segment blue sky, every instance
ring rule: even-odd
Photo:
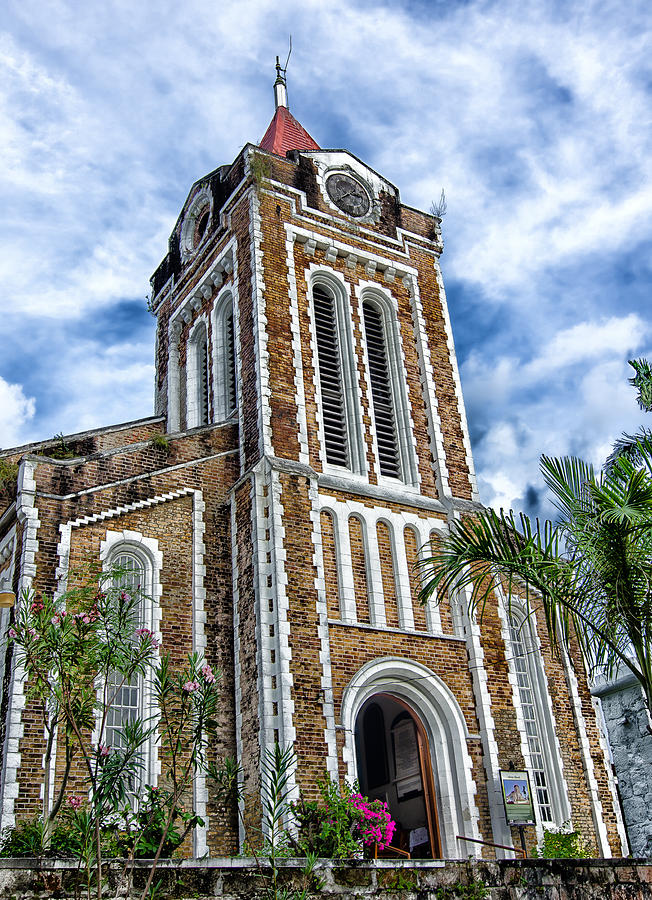
[[[215,166],[231,162],[244,143],[259,141],[273,113],[274,57],[285,54],[290,31],[294,47],[288,75],[291,110],[323,147],[346,147],[399,186],[403,202],[428,210],[444,186],[448,200],[443,265],[482,497],[488,503],[547,513],[538,472],[538,455],[573,453],[600,463],[617,435],[644,422],[628,383],[628,357],[652,354],[649,308],[652,276],[652,6],[646,2],[478,2],[261,0],[256,2],[78,2],[8,0],[0,34],[0,294],[3,352],[0,356],[0,446],[7,447],[64,433],[145,416],[152,412],[154,324],[145,307],[149,277],[165,252],[167,238],[192,183]]]

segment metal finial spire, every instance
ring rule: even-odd
[[[276,68],[277,76],[274,84],[275,104],[275,109],[281,106],[288,108],[286,77],[287,68],[292,50],[292,40],[290,34],[289,51],[285,66],[281,66],[279,56],[276,57]]]
[[[276,58],[276,66],[277,76],[274,84],[275,106],[277,109],[279,106],[288,107],[286,82],[285,77],[285,72],[280,63],[278,55]]]

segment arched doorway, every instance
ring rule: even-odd
[[[356,719],[355,739],[358,774],[362,793],[373,799],[386,801],[397,828],[392,844],[418,858],[441,858],[442,852],[435,788],[429,743],[425,729],[419,717],[405,701],[387,692],[373,694],[361,708]]]

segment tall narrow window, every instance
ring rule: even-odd
[[[215,417],[217,421],[222,421],[228,418],[236,410],[238,402],[237,387],[236,349],[233,301],[231,294],[227,292],[221,298],[215,308],[213,328],[215,385],[214,395]]]
[[[198,370],[197,374],[198,384],[199,418],[199,424],[203,425],[208,423],[209,406],[208,395],[208,355],[206,335],[204,331],[198,346]]]
[[[313,298],[319,372],[321,408],[322,412],[326,462],[350,468],[350,455],[347,431],[346,412],[342,373],[342,361],[338,329],[335,297],[330,291],[320,285],[315,285],[313,292]]]
[[[366,299],[363,304],[363,312],[374,416],[374,420],[380,471],[382,475],[398,478],[401,474],[399,447],[397,436],[395,402],[392,387],[388,356],[387,342],[382,311],[374,302]]]
[[[143,715],[142,703],[143,691],[142,676],[136,674],[123,682],[123,676],[114,671],[109,677],[109,692],[116,695],[107,714],[105,740],[106,745],[115,749],[124,749],[123,730],[125,725],[133,722]],[[145,591],[145,570],[142,562],[135,554],[128,552],[120,552],[112,558],[111,563],[119,572],[114,580],[114,587],[134,596],[140,596]],[[142,624],[142,606],[139,610],[138,626]]]
[[[551,786],[543,726],[536,687],[533,676],[537,676],[533,670],[538,660],[538,653],[531,638],[528,621],[519,622],[514,616],[509,617],[509,628],[511,651],[525,728],[525,734],[530,756],[530,761],[539,812],[543,823],[554,822]]]
[[[237,408],[236,371],[234,328],[233,309],[230,305],[225,317],[225,339],[227,363],[227,378],[226,391],[228,414]]]
[[[209,366],[207,333],[205,323],[200,321],[194,328],[188,341],[187,362],[187,427],[191,428],[209,424]]]

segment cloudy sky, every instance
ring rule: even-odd
[[[0,35],[0,334],[0,447],[151,414],[154,325],[145,305],[149,277],[164,254],[167,238],[192,182],[216,166],[232,161],[244,143],[260,141],[273,112],[274,57],[285,52],[290,31],[294,47],[288,74],[291,109],[322,147],[346,147],[398,185],[404,202],[427,210],[444,186],[448,202],[443,266],[483,501],[546,513],[538,472],[538,455],[572,453],[600,462],[619,433],[645,422],[628,384],[628,357],[652,354],[649,302],[652,278],[652,7],[648,0],[581,2],[406,0],[386,3],[361,0],[231,0],[139,1],[5,0]]]

